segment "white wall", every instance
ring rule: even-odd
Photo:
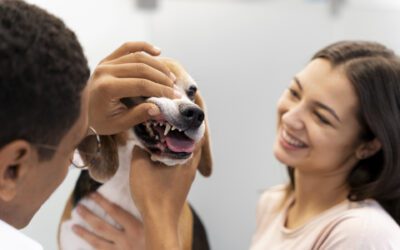
[[[114,50],[124,42],[134,40],[148,40],[149,34],[149,29],[145,26],[148,22],[148,14],[139,12],[133,0],[119,0],[115,1],[109,0],[71,0],[67,1],[53,0],[25,0],[25,1],[36,4],[61,18],[77,35],[79,40],[83,46],[92,69],[96,66],[98,62]]]
[[[285,170],[273,157],[271,151],[275,133],[275,102],[294,74],[302,68],[317,49],[339,39],[369,39],[380,41],[400,52],[400,33],[396,32],[400,27],[400,6],[394,0],[378,1],[349,1],[337,15],[331,14],[327,1],[278,0],[260,1],[214,1],[164,0],[155,12],[140,13],[135,8],[133,2],[128,0],[109,1],[68,1],[34,0],[65,19],[78,34],[84,46],[92,67],[104,56],[125,40],[148,40],[162,48],[164,55],[178,58],[187,68],[196,80],[207,103],[212,136],[214,157],[214,174],[208,179],[198,176],[190,194],[190,200],[205,223],[213,249],[246,249],[249,245],[255,226],[255,210],[258,196],[264,188],[286,180]],[[25,232],[39,240],[48,249],[55,249],[55,230],[62,207],[76,177],[74,172],[39,213]]]

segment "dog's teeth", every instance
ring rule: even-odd
[[[183,130],[179,129],[178,130],[179,132],[183,132]]]
[[[166,136],[169,132],[171,128],[171,125],[167,123],[166,123],[165,127],[164,136]]]
[[[159,136],[157,134],[155,137],[156,140],[159,140]]]
[[[173,131],[177,128],[174,126],[173,126],[171,127],[171,131]]]
[[[154,137],[154,134],[152,128],[151,130],[151,126],[150,123],[146,123],[146,129],[148,133],[149,133],[151,137]]]

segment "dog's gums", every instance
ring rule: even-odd
[[[152,120],[135,126],[134,131],[137,136],[142,143],[152,154],[156,154],[161,156],[170,158],[175,159],[186,159],[190,157],[194,149],[195,141],[191,139],[185,135],[184,131],[177,128],[166,121],[156,121]]]

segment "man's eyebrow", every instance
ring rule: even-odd
[[[303,90],[302,85],[299,79],[295,76],[293,78],[295,82],[298,86],[300,89],[301,90]]]
[[[325,110],[332,114],[340,123],[341,121],[339,117],[333,109],[326,105],[320,102],[316,101],[314,102],[316,106]]]

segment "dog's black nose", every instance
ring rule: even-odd
[[[183,118],[184,123],[186,124],[188,128],[198,128],[202,123],[204,119],[204,113],[201,109],[196,106],[192,105],[180,105],[179,110]]]

